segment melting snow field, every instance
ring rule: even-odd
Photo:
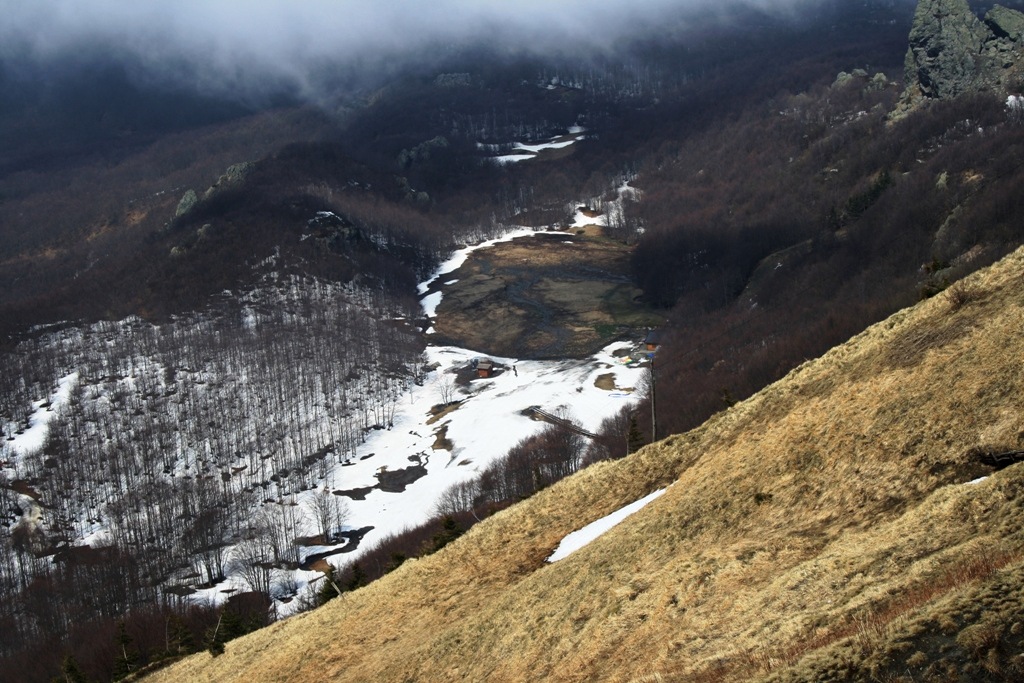
[[[463,265],[471,253],[480,249],[488,248],[500,243],[512,241],[514,239],[533,235],[545,230],[536,228],[522,227],[513,230],[500,237],[462,248],[456,252],[439,266],[432,277],[418,285],[418,294],[422,297],[420,303],[426,317],[432,319],[436,316],[437,309],[442,299],[442,291],[427,293],[438,279],[445,275],[451,274]],[[443,285],[455,284],[458,280],[448,280]],[[432,332],[432,328],[427,330],[428,335]]]
[[[438,267],[432,277],[418,285],[418,294],[422,297],[420,303],[426,317],[432,319],[436,316],[437,309],[442,299],[442,291],[429,292],[438,280],[444,276],[452,274],[462,266],[473,252],[517,239],[550,231],[545,228],[519,227],[499,237],[462,248],[456,252]],[[591,225],[608,226],[607,215],[589,215],[581,209],[577,209],[572,223],[567,227],[571,230]],[[635,189],[625,184],[618,189],[620,198],[626,194],[635,193]],[[458,279],[451,279],[444,282],[444,286],[456,284]]]
[[[440,403],[445,369],[465,366],[479,353],[453,347],[429,347],[426,352],[430,363],[440,363],[440,368],[431,374],[426,384],[408,396],[396,415],[391,429],[373,432],[358,453],[354,465],[336,467],[327,480],[333,489],[349,489],[375,486],[381,466],[393,471],[421,463],[426,467],[427,475],[409,485],[403,494],[372,491],[364,501],[350,500],[350,528],[375,527],[355,552],[341,556],[346,563],[383,536],[428,521],[441,492],[452,485],[474,478],[481,470],[521,440],[539,432],[546,424],[521,414],[524,409],[536,407],[553,414],[563,408],[589,431],[596,431],[602,421],[634,399],[628,391],[599,389],[594,384],[599,375],[614,374],[616,387],[631,388],[640,380],[641,369],[624,367],[612,354],[616,349],[631,347],[629,343],[615,343],[587,360],[561,361],[521,361],[505,358],[493,358],[510,369],[495,378],[474,380],[468,387],[460,388],[453,399],[463,401],[460,406],[435,424],[427,424],[432,406]],[[446,437],[454,444],[453,451],[433,450],[437,430],[446,428]]]

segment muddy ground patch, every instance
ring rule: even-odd
[[[641,292],[629,279],[629,247],[608,238],[557,232],[518,239],[473,252],[461,268],[441,278],[444,282],[458,281],[442,287],[443,299],[437,310],[434,343],[449,343],[494,355],[525,358],[586,357],[614,339],[638,333],[662,322],[657,312],[636,301]]]

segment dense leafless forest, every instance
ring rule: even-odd
[[[297,566],[295,537],[318,534],[326,538],[340,530],[344,503],[333,495],[325,501],[321,515],[310,515],[294,504],[294,494],[314,488],[328,466],[350,459],[366,431],[388,425],[397,400],[422,374],[419,338],[409,326],[407,312],[366,290],[297,277],[271,278],[250,291],[227,293],[210,309],[157,325],[134,318],[47,333],[4,359],[3,413],[15,418],[3,426],[12,443],[27,428],[36,396],[49,396],[56,376],[68,387],[40,451],[25,456],[6,447],[2,450],[5,469],[21,487],[3,486],[5,550],[0,568],[4,589],[5,654],[65,632],[96,613],[114,615],[192,592],[188,585],[209,585],[223,578],[228,562],[237,564],[254,590],[268,595],[290,590],[271,581],[275,567]],[[98,532],[103,535],[94,551],[71,545]],[[31,604],[26,601],[45,594],[47,601]]]

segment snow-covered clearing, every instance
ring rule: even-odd
[[[595,540],[622,521],[665,493],[665,489],[660,489],[637,501],[624,507],[573,532],[564,537],[554,552],[547,558],[547,562],[552,563],[564,558]]]
[[[493,359],[509,369],[495,378],[474,380],[468,387],[458,389],[454,400],[463,400],[460,406],[435,424],[427,424],[432,406],[439,404],[447,370],[465,366],[479,353],[453,347],[428,347],[428,362],[441,364],[425,385],[413,392],[398,410],[392,428],[372,433],[351,465],[338,467],[327,477],[330,486],[339,490],[376,486],[379,469],[396,470],[423,463],[428,474],[408,486],[403,494],[371,491],[364,501],[349,500],[349,527],[374,526],[357,551],[343,556],[346,561],[354,559],[375,540],[427,521],[442,490],[471,478],[521,440],[539,432],[546,424],[521,414],[523,410],[535,406],[552,414],[564,409],[588,431],[596,431],[603,420],[634,399],[629,391],[598,389],[595,384],[598,375],[614,374],[616,387],[631,388],[639,381],[640,369],[627,367],[611,354],[617,349],[631,347],[629,343],[616,343],[587,360],[559,361],[520,361],[504,358]],[[453,450],[433,450],[436,432],[446,427],[446,436],[454,445]]]
[[[491,157],[494,161],[502,165],[535,159],[542,151],[566,148],[583,139],[586,132],[584,128],[577,126],[572,126],[566,135],[555,137],[543,142],[531,144],[518,142],[513,144],[512,153]],[[478,147],[485,150],[495,151],[501,146],[495,145],[488,145],[480,143]]]
[[[41,450],[45,442],[50,421],[55,417],[63,405],[67,403],[72,389],[78,378],[77,371],[59,379],[57,389],[48,399],[38,401],[34,404],[35,410],[29,419],[29,426],[19,433],[15,432],[7,443],[11,453],[15,456],[24,456],[35,453]]]

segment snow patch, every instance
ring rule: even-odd
[[[589,225],[597,225],[603,227],[607,227],[607,216],[603,214],[594,216],[589,216],[585,211],[585,207],[577,209],[574,215],[574,220],[569,228],[576,229],[583,228]]]
[[[665,489],[660,489],[639,500],[620,509],[564,537],[557,548],[547,559],[547,563],[553,563],[564,558],[595,540],[622,521],[665,493]]]
[[[425,296],[421,301],[421,306],[426,317],[433,319],[436,315],[436,311],[442,299],[442,293],[438,291]]]
[[[535,158],[536,154],[511,154],[507,155],[503,155],[492,158],[497,162],[502,165],[521,162]]]
[[[5,442],[12,455],[24,457],[36,453],[42,449],[49,430],[49,424],[63,406],[68,402],[72,388],[77,382],[79,373],[75,372],[59,379],[57,390],[46,400],[41,400],[34,403],[35,410],[29,419],[29,426],[20,434],[15,434],[13,441]]]
[[[568,135],[558,136],[543,142],[530,144],[519,142],[513,144],[513,153],[492,157],[494,161],[502,165],[535,159],[539,153],[545,150],[567,148],[585,137],[586,130],[579,126],[571,126],[568,131]],[[478,143],[478,148],[488,151],[495,151],[501,146]]]

